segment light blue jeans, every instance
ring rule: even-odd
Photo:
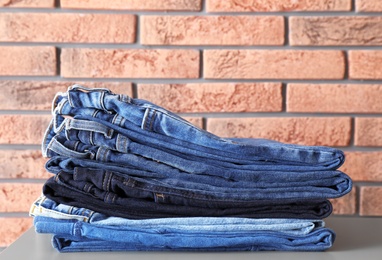
[[[52,241],[54,247],[61,252],[92,251],[121,251],[140,250],[147,251],[186,250],[209,251],[228,251],[243,250],[247,251],[260,250],[315,251],[325,250],[331,247],[335,237],[334,231],[323,227],[325,223],[321,220],[274,219],[220,218],[199,217],[193,218],[165,218],[141,220],[133,220],[107,216],[86,209],[76,208],[56,203],[41,196],[32,206],[30,213],[34,218],[35,232],[55,234]]]

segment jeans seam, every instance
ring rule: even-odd
[[[104,152],[105,151],[102,155],[102,161],[106,162],[107,155],[107,151],[105,148]]]
[[[102,186],[105,191],[106,188],[106,180],[107,174],[106,176],[107,173],[108,172],[104,173],[103,178]]]
[[[107,183],[107,191],[110,191],[111,181],[113,176],[111,172],[108,172],[108,179],[106,185]]]
[[[74,143],[74,145],[73,149],[78,152],[78,150],[77,150],[80,143],[81,142],[77,141]]]
[[[150,119],[150,123],[149,130],[152,131],[154,122],[155,120],[156,114],[156,110],[154,110],[151,118]]]
[[[92,117],[95,118],[96,118],[98,114],[100,111],[100,110],[95,109],[92,114]]]
[[[95,146],[94,139],[94,133],[91,131],[89,131],[89,143],[94,146]]]
[[[99,101],[101,106],[104,111],[108,111],[107,110],[104,103],[105,101],[105,92],[101,92],[101,95]]]

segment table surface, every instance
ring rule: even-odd
[[[196,256],[200,260],[206,259],[211,260],[217,259],[222,260],[234,259],[239,260],[254,259],[258,260],[267,259],[281,259],[286,260],[307,259],[311,260],[320,259],[342,259],[351,260],[353,259],[382,260],[382,218],[339,217],[336,216],[325,219],[326,226],[334,230],[337,235],[336,240],[332,248],[324,252],[212,252],[208,253],[204,252],[104,252],[60,253],[53,249],[50,240],[52,235],[46,234],[36,234],[33,227],[25,233],[6,249],[0,253],[0,259],[19,260],[23,259],[34,260],[72,260],[76,259],[87,260],[112,260],[116,259],[153,260],[169,260],[182,258],[182,260],[194,260]]]

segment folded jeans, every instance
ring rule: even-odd
[[[34,219],[34,225],[37,232],[42,233],[50,233],[62,238],[70,237],[72,241],[80,242],[97,241],[109,242],[111,245],[115,243],[123,243],[126,247],[125,250],[138,250],[130,248],[133,246],[139,246],[141,251],[145,248],[155,248],[155,250],[196,250],[200,251],[207,250],[216,251],[233,249],[238,248],[256,248],[256,250],[281,250],[304,251],[321,251],[331,247],[335,238],[335,234],[332,230],[322,227],[313,229],[311,232],[301,235],[296,235],[270,230],[262,230],[247,232],[236,231],[200,232],[196,231],[191,232],[180,230],[177,232],[163,228],[158,230],[149,228],[143,230],[124,228],[120,226],[100,226],[76,220],[68,220],[58,219],[36,216]],[[105,251],[114,250],[114,248],[109,245]],[[103,250],[98,244],[96,250]],[[124,250],[118,245],[116,250]],[[92,251],[91,245],[87,250]]]
[[[326,147],[285,144],[271,140],[250,138],[222,138],[194,126],[178,116],[147,101],[135,99],[122,95],[116,95],[105,89],[89,89],[76,85],[68,89],[67,93],[57,94],[53,107],[54,120],[52,120],[54,129],[59,129],[65,120],[62,115],[78,116],[78,119],[87,119],[91,121],[99,121],[103,126],[122,133],[133,140],[139,140],[150,146],[181,153],[237,163],[241,160],[246,162],[251,161],[260,164],[264,163],[270,167],[269,162],[275,165],[281,164],[287,169],[287,165],[300,167],[313,166],[322,169],[336,169],[344,162],[344,153],[337,149]],[[47,143],[50,136],[46,136]]]
[[[174,233],[207,233],[211,234],[215,232],[218,234],[222,232],[229,232],[248,233],[258,231],[275,231],[295,235],[305,235],[317,228],[324,227],[325,225],[324,221],[319,219],[279,219],[269,218],[259,219],[227,217],[192,217],[170,218],[162,218],[138,220],[110,216],[84,208],[80,208],[58,203],[44,196],[40,196],[32,205],[30,211],[30,215],[34,217],[45,217],[54,222],[52,219],[75,220],[89,223],[101,228],[101,226],[108,227],[119,227],[124,230],[137,231],[143,231],[153,233],[173,232]],[[54,232],[50,230],[43,230],[43,232]],[[59,233],[55,229],[54,233]],[[49,226],[46,228],[53,228]]]
[[[236,217],[259,218],[300,218],[319,219],[327,216],[331,213],[332,209],[330,202],[326,200],[321,201],[313,200],[276,201],[272,200],[259,200],[256,206],[254,203],[249,208],[240,207],[214,208],[196,207],[183,205],[163,204],[157,202],[144,199],[130,198],[120,198],[111,192],[99,190],[93,184],[85,182],[79,185],[77,182],[65,179],[61,179],[59,174],[48,179],[43,186],[43,194],[50,199],[62,204],[83,208],[87,208],[108,215],[133,219],[157,218],[180,217]]]
[[[203,171],[196,173],[185,172],[160,162],[151,160],[131,154],[124,154],[101,147],[83,144],[77,141],[69,141],[61,136],[57,136],[51,141],[56,140],[47,149],[48,153],[50,157],[63,156],[84,160],[89,159],[94,159],[99,162],[103,162],[98,165],[99,169],[107,170],[107,164],[112,164],[121,168],[125,167],[145,171],[152,175],[155,179],[155,174],[162,176],[167,176],[167,180],[171,182],[169,185],[174,185],[172,181],[176,181],[176,185],[186,184],[185,179],[195,179],[186,183],[197,185],[197,187],[183,186],[181,188],[190,189],[200,189],[199,184],[203,182],[210,187],[205,187],[208,191],[212,186],[217,192],[219,189],[216,182],[220,182],[224,188],[222,192],[227,192],[227,188],[231,188],[230,192],[227,196],[234,196],[235,192],[235,187],[241,187],[240,192],[237,196],[241,198],[256,199],[291,199],[295,198],[318,199],[336,198],[347,194],[352,188],[352,183],[350,178],[345,174],[339,171],[290,172],[278,171],[236,171],[222,170],[215,168],[205,172]],[[162,177],[160,182],[167,182]],[[237,185],[240,183],[248,183],[241,186]]]

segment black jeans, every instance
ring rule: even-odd
[[[221,201],[216,204],[207,205],[209,202],[203,206],[197,204],[198,200],[190,200],[192,205],[182,205],[161,203],[154,195],[150,197],[148,193],[142,193],[138,190],[128,191],[128,195],[119,186],[115,186],[113,191],[107,191],[99,188],[95,185],[87,180],[74,180],[73,174],[61,172],[47,180],[43,188],[44,195],[56,202],[78,207],[86,208],[109,215],[127,218],[136,219],[168,217],[218,216],[233,217],[264,218],[292,218],[319,219],[324,218],[330,215],[332,211],[332,206],[328,200],[313,201],[309,200],[278,201],[272,200],[262,200],[249,202],[229,202]]]

